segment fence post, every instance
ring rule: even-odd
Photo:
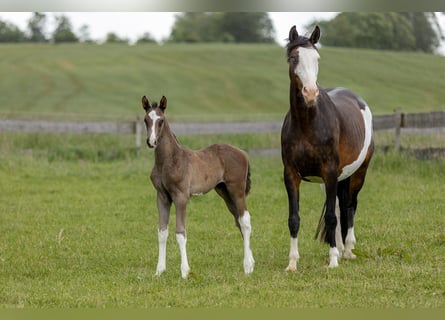
[[[400,151],[401,130],[402,122],[402,115],[400,107],[394,110],[395,133],[395,151],[398,152]]]
[[[139,149],[141,148],[141,139],[142,127],[139,115],[136,116],[135,129],[135,138],[136,148]]]

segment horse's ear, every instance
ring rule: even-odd
[[[167,107],[167,100],[165,96],[162,96],[161,100],[160,101],[159,107],[162,111],[166,111],[165,110]]]
[[[317,25],[312,33],[309,40],[310,40],[310,42],[314,45],[319,41],[320,37],[320,32],[321,34],[319,26]]]
[[[298,37],[298,33],[296,29],[296,25],[292,26],[289,32],[289,42],[291,42],[297,39]]]
[[[148,100],[145,95],[142,98],[142,106],[145,111],[148,111],[149,108],[151,108],[151,106]]]

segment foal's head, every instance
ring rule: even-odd
[[[315,45],[318,41],[320,37],[320,30],[318,26],[316,26],[310,37],[300,36],[297,31],[294,25],[289,32],[289,42],[287,45],[287,52],[289,67],[289,75],[291,80],[301,92],[307,105],[312,106],[315,102],[319,93],[317,85],[318,65],[319,54]]]
[[[144,120],[146,126],[147,132],[147,144],[150,149],[156,147],[160,136],[162,135],[162,131],[164,127],[164,112],[167,106],[167,100],[164,95],[161,99],[159,105],[155,102],[150,104],[146,96],[142,96],[142,106],[146,113]]]

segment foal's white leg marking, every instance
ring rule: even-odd
[[[168,229],[164,230],[158,230],[158,237],[159,249],[158,262],[156,271],[156,275],[158,276],[162,274],[166,269],[166,246],[168,235]]]
[[[153,121],[152,125],[151,132],[149,139],[150,144],[153,146],[155,145],[156,139],[156,135],[155,131],[156,125],[156,121],[161,118],[156,114],[156,113],[154,110],[148,113],[149,116],[152,120]]]
[[[352,227],[348,229],[347,235],[345,241],[345,249],[344,258],[349,259],[355,259],[356,257],[356,255],[352,253],[352,249],[354,249],[356,241],[354,233],[354,227]]]
[[[340,255],[338,250],[337,247],[331,247],[329,250],[329,255],[330,259],[329,268],[333,268],[338,267],[338,260]]]
[[[186,250],[186,242],[187,242],[186,238],[184,234],[177,233],[176,236],[177,241],[179,245],[181,258],[181,274],[182,278],[186,279],[188,275],[190,270],[187,257]]]
[[[352,175],[361,165],[365,159],[371,142],[372,136],[372,115],[370,110],[368,106],[365,106],[365,110],[361,110],[365,125],[365,137],[362,150],[361,150],[357,159],[350,164],[345,166],[342,171],[341,175],[338,178],[338,182]]]
[[[298,238],[295,238],[291,237],[290,240],[290,245],[289,260],[289,264],[287,268],[286,267],[286,271],[292,271],[290,272],[296,271],[297,267],[297,263],[299,259],[298,244]]]
[[[254,268],[254,263],[255,263],[250,246],[251,225],[250,220],[250,215],[248,211],[246,209],[243,216],[239,218],[239,221],[243,237],[244,247],[244,263],[243,261],[244,269],[245,273],[248,274],[252,273]]]
[[[341,257],[344,250],[344,246],[342,238],[341,229],[340,218],[340,214],[339,201],[338,197],[336,197],[335,216],[336,214],[337,223],[335,233],[336,246],[339,252],[339,258]]]

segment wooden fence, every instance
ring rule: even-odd
[[[111,121],[95,122],[65,121],[31,120],[5,119],[0,119],[0,131],[39,132],[72,133],[109,134],[131,134],[135,135],[135,143],[138,148],[141,146],[142,135],[145,130],[141,118],[134,121],[116,122]],[[397,151],[400,147],[400,136],[403,128],[413,128],[420,129],[445,127],[445,111],[432,112],[428,113],[402,113],[398,108],[393,114],[383,115],[378,115],[373,117],[374,131],[394,129],[395,133],[395,147]],[[200,134],[241,133],[274,132],[279,132],[281,129],[282,121],[257,121],[255,122],[206,122],[202,123],[176,122],[171,123],[171,127],[177,135]]]

